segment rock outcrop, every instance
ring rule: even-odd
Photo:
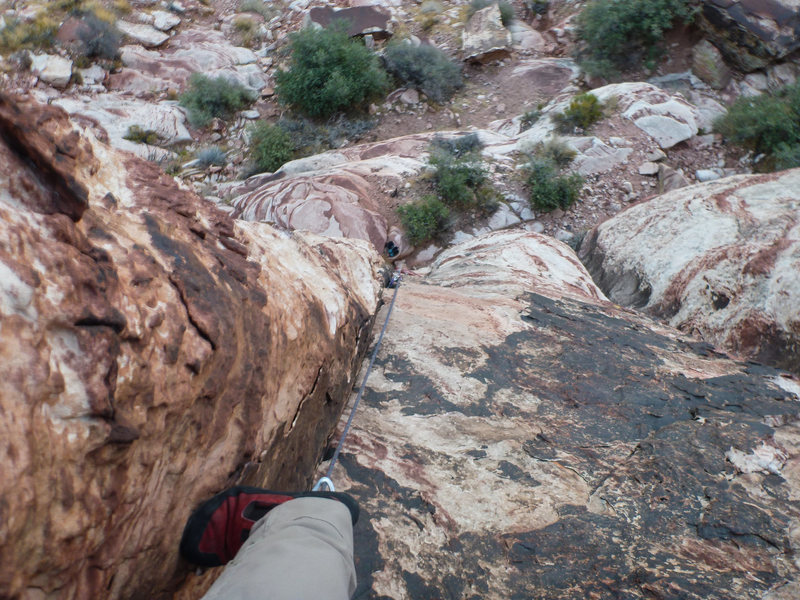
[[[188,569],[178,558],[178,542],[187,516],[199,502],[234,482],[297,489],[307,485],[352,385],[353,370],[366,343],[380,289],[377,254],[363,241],[281,233],[264,224],[237,222],[168,179],[155,165],[114,150],[74,128],[63,109],[0,97],[0,504],[0,597],[97,598],[167,597]]]
[[[465,61],[480,63],[485,63],[509,57],[513,40],[511,32],[502,25],[499,5],[495,3],[474,13],[466,25],[463,32],[462,47],[463,56]]]
[[[769,368],[737,363],[715,354],[711,347],[606,301],[568,246],[537,234],[495,233],[442,253],[426,277],[408,277],[400,288],[392,318],[334,479],[361,502],[363,516],[356,529],[358,598],[581,598],[788,599],[796,597],[800,570],[795,560],[800,547],[800,406],[798,381]]]
[[[611,300],[623,305],[641,308],[683,330],[698,333],[705,339],[728,351],[800,373],[800,223],[797,216],[800,202],[800,169],[765,175],[739,176],[681,189],[634,206],[598,226],[587,235],[581,247],[581,256],[595,279]]]
[[[698,23],[730,62],[746,72],[762,68],[785,57],[800,48],[800,11],[796,0],[768,0],[764,1],[744,0],[704,0]]]

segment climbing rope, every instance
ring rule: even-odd
[[[363,393],[370,373],[375,361],[383,339],[395,302],[399,290],[401,277],[399,272],[395,272],[390,280],[389,287],[394,287],[394,293],[381,331],[372,353],[371,358],[358,392],[344,429],[341,435],[325,475],[319,479],[312,489],[314,491],[322,490],[322,486],[327,486],[330,491],[334,491],[334,487],[331,477],[333,472],[334,466],[337,461],[352,423]]]

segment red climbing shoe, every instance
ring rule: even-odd
[[[353,524],[358,520],[359,508],[357,502],[348,494],[337,492],[277,492],[249,486],[236,486],[225,491],[202,503],[189,518],[185,527],[180,544],[180,552],[185,559],[194,564],[207,567],[223,565],[231,560],[248,537],[251,529],[256,522],[276,506],[293,499],[303,497],[319,497],[337,500],[345,504],[350,511]]]

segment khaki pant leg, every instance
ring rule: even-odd
[[[248,539],[202,600],[348,600],[356,589],[356,578],[353,560],[353,537],[350,513],[346,506],[339,501],[321,498],[298,498],[279,505],[255,524]]]

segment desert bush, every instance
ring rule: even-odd
[[[344,115],[339,115],[323,123],[320,123],[307,118],[297,117],[284,117],[277,122],[277,126],[288,133],[292,142],[294,153],[297,157],[315,154],[335,148],[339,148],[347,142],[357,141],[375,126],[375,121],[368,119],[349,118]]]
[[[131,125],[124,137],[124,139],[137,143],[141,143],[151,145],[155,145],[159,143],[160,137],[156,131],[144,129],[138,125]]]
[[[181,95],[180,104],[187,109],[190,122],[196,126],[205,126],[214,118],[229,118],[234,112],[243,108],[251,103],[253,99],[249,91],[243,85],[227,80],[222,76],[212,79],[196,72],[190,77],[188,89]]]
[[[256,172],[273,172],[280,168],[285,162],[291,160],[293,153],[293,145],[291,136],[285,130],[278,126],[264,122],[260,122],[255,126],[250,135],[249,146],[250,159]]]
[[[111,23],[98,17],[95,13],[87,13],[81,18],[82,24],[77,33],[82,45],[82,53],[88,57],[114,60],[119,54],[119,47],[122,36],[118,29]]]
[[[603,114],[603,108],[597,97],[590,93],[583,93],[574,97],[567,108],[563,113],[558,113],[552,116],[552,120],[556,123],[558,131],[562,133],[574,133],[575,129],[587,130],[596,122],[602,118]]]
[[[227,155],[224,150],[217,146],[209,146],[198,151],[196,156],[199,166],[206,168],[210,166],[224,166],[227,162]]]
[[[271,18],[275,14],[276,10],[274,7],[268,4],[263,0],[242,0],[239,5],[239,12],[252,12],[260,15],[267,19]]]
[[[259,25],[252,18],[245,16],[237,16],[233,22],[233,26],[239,37],[242,46],[251,47],[255,45],[259,38]]]
[[[535,155],[543,159],[552,163],[560,169],[562,169],[567,166],[574,160],[576,153],[562,138],[553,137],[544,142],[537,145],[534,151]]]
[[[441,200],[431,195],[426,195],[418,202],[400,206],[397,211],[410,243],[416,245],[429,240],[433,238],[443,231],[446,226],[449,215],[449,210]]]
[[[53,46],[59,25],[57,21],[44,12],[40,12],[30,21],[20,21],[12,18],[0,32],[0,50],[3,54],[15,52],[24,49],[46,49]]]
[[[525,131],[534,125],[538,120],[541,116],[541,109],[534,109],[525,112],[520,119],[520,123],[521,131]]]
[[[313,118],[326,118],[338,112],[364,109],[370,100],[383,94],[388,86],[388,75],[380,68],[376,55],[359,42],[350,38],[342,24],[336,24],[324,29],[307,28],[291,35],[289,69],[276,74],[276,93],[280,101]]]
[[[583,178],[578,174],[561,175],[558,168],[552,161],[534,156],[526,167],[528,173],[526,182],[530,193],[530,203],[532,208],[542,211],[551,211],[557,208],[565,209],[577,200],[583,185]]]
[[[714,130],[722,135],[729,141],[753,152],[754,156],[765,155],[758,167],[760,171],[766,171],[797,166],[800,143],[800,82],[792,85],[754,97],[741,97],[732,104],[727,113],[714,122]]]
[[[389,44],[383,56],[384,63],[386,70],[404,85],[416,88],[433,101],[441,103],[451,98],[463,84],[460,67],[449,60],[446,54],[434,46],[423,44],[419,46],[401,42]]]
[[[508,26],[514,19],[514,10],[512,5],[507,2],[501,1],[496,3],[498,3],[501,17],[501,21],[504,26]],[[467,13],[467,19],[469,19],[478,11],[489,6],[496,2],[489,0],[471,0]]]
[[[578,37],[583,42],[577,57],[583,70],[593,75],[610,76],[622,70],[639,66],[643,61],[648,68],[653,68],[655,61],[662,53],[661,44],[665,33],[679,21],[691,22],[695,11],[692,0],[590,0],[578,16]]]
[[[484,147],[477,133],[469,133],[457,137],[447,138],[438,136],[433,139],[431,143],[435,154],[439,151],[443,151],[456,157],[475,154]]]

